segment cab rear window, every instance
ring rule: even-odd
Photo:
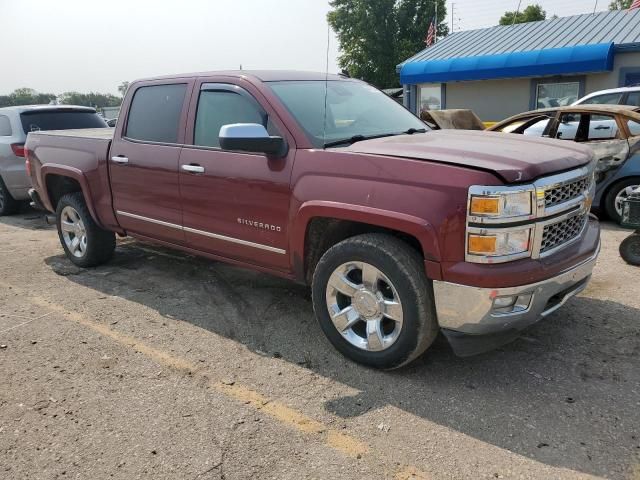
[[[104,120],[98,114],[94,112],[63,110],[50,110],[48,111],[41,111],[25,112],[21,113],[20,117],[24,132],[28,134],[29,132],[51,130],[62,130],[92,128],[106,128],[107,126]]]

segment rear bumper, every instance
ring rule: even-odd
[[[551,278],[535,283],[516,287],[496,288],[482,288],[439,281],[433,281],[436,308],[439,324],[457,355],[466,356],[489,350],[516,338],[521,330],[549,315],[562,306],[569,299],[585,289],[589,281],[600,250],[599,242],[597,248],[587,260]],[[496,304],[496,299],[502,299],[506,302],[514,301],[511,305],[504,307]]]

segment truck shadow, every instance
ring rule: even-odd
[[[640,386],[640,310],[614,302],[581,297],[573,299],[564,309],[524,333],[524,337],[496,351],[468,359],[455,358],[445,341],[440,338],[428,353],[409,367],[391,373],[371,370],[345,360],[327,343],[314,318],[309,289],[280,279],[133,241],[120,242],[112,263],[95,270],[79,270],[61,255],[45,260],[53,270],[79,284],[144,305],[174,319],[184,321],[239,342],[259,354],[281,358],[356,389],[360,393],[326,402],[326,409],[339,417],[352,417],[389,405],[488,443],[549,465],[610,477],[623,477],[626,467],[640,452],[640,410],[637,397]]]
[[[0,224],[16,227],[29,230],[55,230],[55,225],[47,225],[44,212],[35,210],[28,206],[23,206],[18,214],[7,216],[0,216]]]

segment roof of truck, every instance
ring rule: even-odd
[[[230,70],[226,71],[216,71],[176,74],[145,78],[136,81],[148,81],[162,79],[195,78],[219,76],[240,77],[252,77],[258,80],[266,82],[277,81],[299,81],[303,80],[308,81],[341,80],[350,80],[350,78],[342,75],[322,73],[323,72],[313,72],[289,70]]]

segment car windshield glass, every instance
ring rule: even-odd
[[[96,112],[80,111],[39,110],[41,111],[23,112],[20,116],[22,125],[25,133],[36,131],[77,129],[90,128],[102,128],[107,127],[106,122]]]
[[[412,133],[429,129],[426,125],[402,106],[377,89],[364,83],[356,81],[336,81],[292,81],[270,82],[270,86],[305,131],[316,149],[328,144],[339,144],[343,139],[345,145],[366,138],[400,134],[405,132]],[[325,92],[327,107],[325,116]]]

